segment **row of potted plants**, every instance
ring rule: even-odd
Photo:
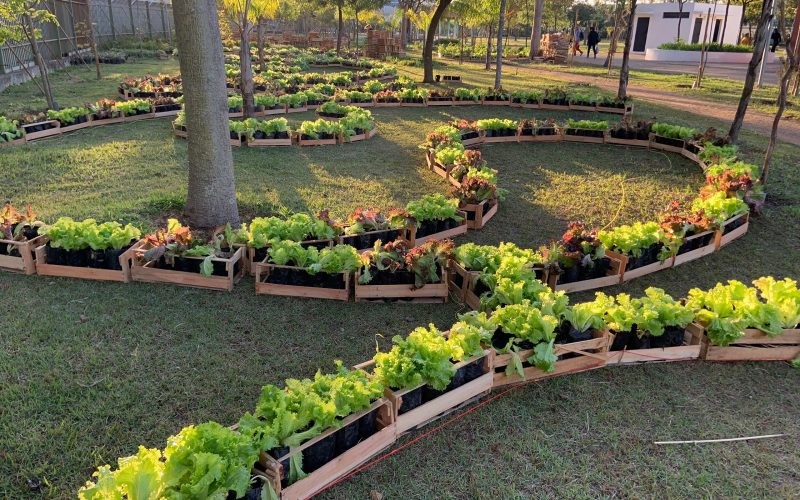
[[[754,281],[755,289],[733,280],[708,290],[692,289],[687,300],[676,300],[658,288],[648,288],[642,298],[619,293],[615,298],[598,292],[593,301],[569,305],[566,295],[543,288],[533,300],[498,308],[491,313],[466,313],[444,333],[432,325],[414,329],[409,335],[393,337],[391,350],[377,352],[372,360],[348,370],[338,360],[332,373],[317,372],[312,379],[287,379],[284,389],[271,385],[264,386],[252,411],[246,412],[235,426],[225,427],[213,422],[187,426],[168,440],[164,450],[141,447],[136,455],[120,459],[116,468],[101,465],[77,495],[83,499],[111,496],[153,498],[184,496],[239,498],[307,498],[392,444],[402,434],[499,386],[596,368],[620,362],[620,355],[640,355],[639,361],[670,361],[678,359],[708,359],[708,353],[728,353],[729,359],[758,359],[760,351],[776,351],[775,343],[783,345],[782,360],[800,355],[800,291],[795,280],[766,277]],[[748,326],[760,332],[759,343],[774,345],[759,348],[735,343],[748,337]],[[215,474],[206,473],[213,464]]]

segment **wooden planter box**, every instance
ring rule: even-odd
[[[567,104],[562,105],[554,104],[550,104],[544,103],[544,101],[543,100],[540,104],[540,109],[546,110],[563,111],[568,111],[569,109],[569,105]]]
[[[723,229],[719,231],[717,242],[717,247],[718,249],[745,235],[747,233],[749,226],[749,213],[744,213],[727,220],[723,225]],[[725,228],[737,223],[741,225],[725,234]]]
[[[298,144],[303,147],[308,146],[315,146],[336,145],[341,143],[341,137],[336,137],[329,139],[303,139],[302,135],[298,135]]]
[[[153,117],[156,118],[162,117],[177,116],[177,115],[180,111],[180,109],[175,109],[171,110],[159,111],[154,111]]]
[[[460,302],[465,302],[465,297],[466,291],[474,289],[473,280],[478,279],[479,273],[465,270],[457,261],[451,259],[448,264],[448,286],[451,294]]]
[[[471,99],[467,100],[463,100],[455,99],[454,97],[453,105],[460,106],[480,105],[482,101],[478,100],[473,100]]]
[[[650,133],[650,148],[653,149],[677,153],[682,154],[685,148],[686,141],[679,139],[673,139],[660,136],[654,133]],[[661,139],[673,141],[679,141],[682,145],[680,146],[667,144],[663,144],[656,141],[660,138]]]
[[[401,100],[400,106],[403,107],[426,107],[427,103],[425,99],[424,98],[422,102],[402,102]]]
[[[188,131],[184,129],[181,128],[173,123],[172,126],[174,134],[177,137],[188,139]]]
[[[555,354],[560,357],[569,354],[574,354],[578,356],[556,361],[554,370],[548,373],[534,366],[528,366],[523,369],[524,377],[520,377],[518,373],[507,375],[504,370],[512,361],[512,354],[495,354],[493,387],[499,387],[511,384],[547,379],[566,374],[585,371],[603,367],[607,364],[608,349],[610,345],[609,334],[607,330],[593,330],[591,340],[554,345]],[[533,349],[521,351],[518,354],[523,363],[534,354]]]
[[[674,260],[674,256],[667,259],[663,262],[659,261],[640,267],[630,270],[626,270],[629,259],[627,256],[614,252],[610,250],[606,250],[606,256],[620,261],[622,272],[621,282],[626,282],[639,277],[673,267]]]
[[[539,102],[531,103],[513,102],[513,97],[511,100],[510,106],[512,107],[524,109],[540,109],[540,104]]]
[[[79,267],[48,264],[47,257],[46,244],[50,239],[44,234],[42,239],[38,241],[39,245],[35,250],[36,267],[36,271],[38,275],[105,281],[124,282],[126,283],[131,281],[131,273],[130,262],[136,251],[143,244],[141,241],[136,243],[129,249],[119,256],[119,260],[122,270],[99,269],[86,267]]]
[[[792,360],[800,356],[800,329],[786,329],[778,336],[770,337],[758,329],[746,329],[744,337],[737,339],[728,346],[724,347],[713,345],[706,335],[702,335],[702,347],[701,358],[706,360],[719,361],[755,361],[778,360]],[[696,327],[705,331],[702,325],[697,324]]]
[[[361,274],[360,270],[356,272],[355,279],[355,301],[358,302],[374,300],[399,299],[410,302],[421,303],[446,303],[449,295],[448,286],[448,272],[446,268],[441,268],[441,281],[438,283],[432,283],[426,284],[421,288],[416,289],[411,285],[404,284],[390,285],[363,285],[359,284],[359,279]]]
[[[452,168],[441,164],[434,159],[431,164],[431,170],[438,175],[446,180],[452,187],[459,188],[462,184],[449,174]]]
[[[30,276],[36,272],[35,253],[35,249],[46,242],[46,235],[41,235],[30,240],[24,241],[17,241],[0,239],[0,245],[8,245],[16,247],[21,256],[4,255],[0,255],[0,269],[15,272],[19,272]]]
[[[522,135],[521,132],[518,136],[519,142],[562,142],[566,139],[564,139],[563,131],[556,129],[556,134],[540,135],[535,134],[533,135]]]
[[[518,133],[515,132],[513,135],[507,136],[501,136],[491,137],[486,135],[486,131],[480,130],[480,136],[483,143],[494,143],[515,142],[519,142],[519,138]]]
[[[310,498],[327,485],[346,475],[368,460],[393,444],[397,436],[392,405],[386,398],[381,398],[367,409],[344,418],[341,422],[341,427],[345,427],[372,412],[378,412],[376,419],[377,432],[309,474],[304,478],[286,487],[280,485],[283,474],[283,464],[266,453],[261,453],[259,461],[279,498],[285,500],[298,500]],[[331,428],[320,435],[295,448],[291,448],[288,454],[280,459],[284,461],[332,435],[342,428]]]
[[[298,271],[305,271],[304,268],[292,266],[281,266],[264,262],[255,263],[255,286],[256,294],[326,299],[344,301],[348,301],[350,294],[350,272],[345,272],[339,273],[344,283],[344,289],[289,285],[263,282],[274,269],[288,269]]]
[[[563,291],[570,293],[590,290],[621,284],[624,267],[623,262],[619,259],[618,254],[610,255],[606,250],[606,257],[610,259],[610,265],[606,276],[602,277],[560,284],[558,283],[559,275],[553,274],[548,274],[548,285],[556,291]]]
[[[293,143],[291,135],[287,138],[277,139],[260,139],[250,138],[250,136],[245,136],[245,142],[248,147],[263,147],[286,146],[291,146]]]
[[[190,287],[232,291],[234,284],[240,280],[244,272],[243,256],[244,248],[238,248],[230,258],[213,258],[213,262],[224,262],[227,272],[227,276],[212,276],[206,277],[199,273],[188,272],[156,268],[154,262],[144,262],[142,256],[147,249],[146,244],[142,243],[132,255],[131,277],[133,281],[153,283],[164,283]]]
[[[261,116],[278,115],[287,113],[287,107],[284,103],[283,105],[278,105],[278,107],[266,109],[264,109],[255,113],[256,116]]]
[[[719,232],[707,231],[685,238],[684,240],[684,244],[704,238],[710,237],[709,242],[702,246],[693,250],[678,254],[675,256],[673,266],[677,266],[697,259],[716,251],[719,243]]]
[[[0,148],[17,146],[25,144],[27,142],[25,136],[21,137],[23,138],[16,139],[12,141],[0,141]]]
[[[102,119],[99,119],[95,116],[97,115],[93,116],[92,121],[95,126],[105,125],[119,123],[121,123],[125,120],[121,112],[117,111],[118,112],[111,112],[111,117]]]
[[[370,139],[377,134],[377,126],[374,126],[371,130],[364,132],[366,133],[354,135],[349,138],[349,142],[356,142]]]
[[[400,101],[396,102],[387,102],[375,101],[374,106],[377,107],[400,107],[404,105]]]
[[[361,108],[374,107],[375,105],[374,101],[364,102],[353,102],[349,101],[348,100],[347,105]]]
[[[603,106],[598,104],[596,107],[596,112],[619,114],[629,114],[633,112],[633,103],[628,104],[621,108],[615,107],[611,107]]]
[[[152,112],[133,115],[127,116],[123,116],[123,122],[134,122],[143,120],[147,119],[151,119],[155,117],[155,114],[151,111]]]
[[[699,164],[700,163],[700,159],[698,155],[698,154],[692,152],[687,149],[685,149],[681,151],[682,155],[687,158],[694,162]]]
[[[457,370],[464,366],[476,362],[480,362],[483,375],[443,394],[404,413],[400,413],[403,397],[407,394],[422,388],[424,384],[411,389],[392,390],[386,387],[384,395],[392,404],[395,419],[396,431],[398,436],[428,423],[467,404],[476,398],[488,393],[492,389],[493,371],[493,351],[485,350],[483,354],[458,363],[454,365]],[[372,365],[373,360],[355,367],[362,368]]]
[[[86,116],[86,121],[65,126],[61,124],[60,129],[62,134],[98,125],[93,122],[92,114]]]
[[[286,108],[285,113],[289,114],[294,113],[301,113],[309,111],[309,109],[307,105],[300,107],[293,108],[286,105]]]
[[[454,99],[450,98],[451,99],[431,100],[429,97],[427,101],[426,101],[428,106],[453,106],[454,104]]]
[[[245,272],[248,272],[251,276],[255,276],[256,268],[256,264],[261,260],[256,258],[256,249],[245,245],[239,245],[245,249],[243,257],[244,262]],[[329,247],[335,245],[335,240],[307,240],[300,242],[306,248],[310,246],[325,247]],[[269,244],[263,248],[268,249],[270,245]]]
[[[407,234],[410,228],[404,227],[386,230],[368,231],[363,233],[347,235],[345,233],[338,238],[338,244],[346,244],[354,247],[360,252],[368,250],[372,250],[372,245],[368,248],[359,248],[363,245],[358,244],[355,240],[359,239],[363,236],[371,236],[381,240],[384,244],[400,238],[407,238]],[[397,236],[393,239],[387,238],[387,234],[394,231],[397,232]]]
[[[608,352],[608,364],[625,364],[651,362],[662,362],[694,359],[698,359],[701,354],[703,335],[703,328],[695,324],[690,324],[685,328],[683,345],[674,347],[625,350]],[[609,347],[613,344],[615,336],[613,333],[609,333]]]
[[[566,132],[573,130],[589,130],[593,132],[597,131],[593,129],[577,129],[565,128],[563,135],[563,140],[569,142],[597,143],[602,143],[606,142],[607,131],[603,131],[602,136],[598,137],[573,135]]]
[[[461,139],[462,144],[465,148],[482,144],[484,143],[484,139],[478,131],[478,136],[465,139]]]
[[[486,98],[482,98],[480,104],[484,106],[509,106],[512,104],[512,100],[510,98],[506,100],[487,100]]]
[[[47,120],[45,121],[21,126],[25,134],[25,138],[27,142],[39,139],[61,134],[60,123],[56,120]],[[50,129],[34,132],[28,132],[28,129],[43,124],[50,124],[54,126]]]
[[[458,214],[464,219],[458,226],[448,230],[430,234],[422,237],[417,238],[416,235],[417,228],[413,225],[407,230],[409,245],[413,248],[421,245],[430,240],[441,240],[458,236],[466,233],[468,228],[467,229],[466,213],[460,210]]]
[[[499,203],[497,199],[492,200],[485,200],[478,204],[460,204],[459,209],[467,214],[467,228],[473,230],[480,230],[497,214],[499,207]]]
[[[639,139],[627,139],[615,138],[610,133],[606,136],[605,141],[607,144],[611,144],[629,146],[650,148],[651,141],[649,139],[645,140]]]
[[[597,106],[595,105],[591,105],[589,106],[569,103],[568,105],[568,109],[571,110],[580,111],[593,112],[597,111]]]

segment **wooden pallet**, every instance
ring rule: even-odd
[[[447,230],[417,238],[416,235],[417,226],[413,225],[407,230],[407,239],[409,242],[409,246],[413,248],[432,240],[440,240],[452,238],[461,235],[466,234],[467,230],[466,217],[466,213],[459,210],[457,214],[463,218],[460,224],[454,228]]]
[[[717,240],[717,249],[722,248],[722,247],[743,236],[747,233],[749,226],[749,213],[746,213],[739,215],[725,221],[723,225],[723,230],[720,229]],[[742,225],[726,234],[724,234],[724,227],[729,225],[741,219],[745,220]]]
[[[467,214],[467,228],[471,230],[480,230],[496,215],[499,209],[499,201],[495,198],[489,209],[485,211],[485,207],[491,202],[489,200],[485,200],[477,204],[461,204],[458,208],[466,214]],[[468,218],[470,214],[472,214],[472,219]]]
[[[237,271],[237,263],[243,259],[244,249],[239,247],[229,259],[213,257],[213,262],[224,262],[228,274],[224,276],[204,276],[200,273],[196,273],[156,268],[154,262],[144,262],[143,255],[148,248],[146,242],[137,247],[131,256],[132,264],[130,268],[132,280],[137,282],[162,283],[197,288],[232,291],[234,284],[240,281],[244,273],[244,264],[240,265]]]
[[[50,276],[103,281],[124,282],[126,283],[131,281],[131,274],[130,261],[137,249],[142,245],[141,241],[136,243],[119,257],[119,261],[122,268],[121,270],[100,269],[85,267],[79,267],[47,264],[47,255],[46,244],[50,239],[44,234],[42,239],[38,241],[39,245],[35,250],[36,266],[36,273],[42,276]]]
[[[635,279],[639,277],[673,267],[674,259],[674,255],[664,261],[659,261],[640,267],[630,270],[626,270],[629,259],[629,257],[610,250],[605,251],[606,256],[620,261],[622,269],[622,275],[621,282],[626,282]]]
[[[714,235],[707,244],[699,248],[686,252],[675,255],[673,266],[677,266],[697,259],[714,252],[717,250],[719,244],[720,232],[708,231],[685,238],[683,243],[687,243],[710,235]]]
[[[584,291],[616,285],[621,283],[623,274],[624,267],[621,260],[616,255],[610,255],[606,251],[606,255],[611,261],[607,275],[603,277],[561,284],[557,283],[559,275],[553,273],[548,275],[548,285],[556,291],[563,291],[566,293],[571,293]]]
[[[304,268],[292,266],[282,266],[265,262],[260,262],[255,264],[255,290],[257,295],[266,295],[287,296],[326,299],[344,301],[348,301],[350,296],[350,272],[345,272],[339,273],[342,277],[345,287],[341,289],[302,286],[268,283],[264,281],[274,269],[289,269],[299,271],[304,271]]]
[[[530,381],[542,380],[570,373],[600,368],[606,365],[608,349],[610,345],[610,338],[607,330],[592,330],[593,339],[589,340],[564,344],[555,344],[554,348],[556,356],[563,356],[567,354],[577,354],[577,356],[568,359],[558,360],[552,372],[546,372],[534,366],[528,366],[523,369],[524,377],[515,372],[509,375],[505,373],[506,367],[512,362],[513,354],[495,354],[494,363],[493,387],[498,387]],[[517,352],[523,363],[534,354],[534,349]]]
[[[684,334],[684,340],[683,345],[674,347],[642,349],[615,351],[608,351],[608,364],[623,364],[642,363],[663,362],[696,359],[700,358],[703,338],[703,329],[697,325],[691,324],[686,327]],[[609,346],[612,345],[615,337],[614,333],[609,333]]]
[[[282,500],[298,500],[310,498],[325,486],[346,475],[368,460],[393,444],[397,437],[397,432],[392,405],[386,398],[381,398],[367,409],[344,418],[341,422],[341,427],[329,429],[318,436],[297,447],[291,448],[288,455],[282,457],[281,461],[299,453],[324,439],[328,438],[340,429],[356,421],[368,413],[378,411],[376,420],[377,432],[311,473],[306,477],[286,487],[282,487],[283,465],[266,453],[262,453],[259,461],[271,483],[274,490]]]
[[[36,274],[35,249],[39,246],[45,243],[45,236],[41,235],[30,240],[22,241],[8,240],[0,239],[0,246],[5,245],[10,245],[15,247],[21,256],[4,255],[0,255],[0,269],[13,272],[17,272],[28,275]]]
[[[426,284],[421,288],[415,288],[411,285],[402,284],[396,285],[363,285],[359,284],[359,279],[361,275],[360,270],[356,272],[355,278],[354,293],[356,302],[369,301],[378,301],[390,299],[400,299],[405,302],[422,303],[446,303],[449,297],[448,282],[448,270],[445,268],[441,270],[441,281],[438,283],[432,283]]]
[[[792,360],[800,356],[800,328],[783,330],[780,335],[772,337],[757,329],[745,329],[745,336],[736,340],[726,347],[717,346],[711,343],[707,335],[703,334],[701,358],[705,360],[718,361],[751,361],[774,360]],[[702,325],[695,326],[705,332]]]

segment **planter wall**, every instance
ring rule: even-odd
[[[131,277],[133,281],[153,283],[163,283],[189,287],[232,291],[234,284],[240,280],[244,273],[243,248],[236,249],[230,258],[212,258],[216,266],[224,266],[226,276],[204,276],[200,273],[161,268],[157,267],[155,262],[144,262],[143,255],[148,246],[142,241],[134,250],[131,256]]]
[[[279,271],[298,273],[306,273],[304,268],[292,266],[282,266],[264,262],[260,262],[255,264],[255,286],[256,294],[326,299],[344,301],[348,301],[350,296],[350,285],[351,279],[349,271],[334,275],[335,281],[341,280],[341,288],[306,286],[266,282],[270,277]]]
[[[734,341],[729,346],[723,347],[714,345],[704,333],[702,340],[702,359],[714,361],[747,361],[792,360],[800,356],[800,328],[784,330],[780,335],[772,337],[757,329],[749,329],[745,330],[745,336]],[[702,325],[694,325],[703,332],[706,332]]]
[[[131,274],[130,263],[134,254],[143,244],[141,241],[136,243],[118,257],[121,270],[102,269],[87,267],[80,267],[63,265],[59,265],[48,263],[47,254],[47,244],[50,240],[45,234],[36,242],[40,245],[35,249],[36,269],[37,274],[44,276],[63,277],[103,281],[128,282],[131,280]]]
[[[694,324],[690,324],[685,328],[684,333],[683,345],[673,347],[638,349],[628,349],[608,352],[608,364],[620,364],[643,363],[674,361],[694,359],[698,359],[701,354],[703,335],[703,329]],[[609,345],[613,344],[615,336],[613,333],[609,333]]]

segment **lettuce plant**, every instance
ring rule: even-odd
[[[453,346],[432,323],[428,328],[420,327],[411,332],[405,339],[399,336],[392,337],[394,345],[389,352],[379,352],[374,356],[375,363],[374,376],[383,386],[398,389],[412,389],[422,384],[427,384],[438,391],[446,388],[455,373],[455,369],[451,360],[454,354]]]
[[[450,199],[441,194],[435,194],[431,195],[427,195],[418,200],[409,201],[406,207],[407,212],[413,217],[416,222],[418,227],[423,222],[431,220],[445,220],[452,219],[458,221],[464,220],[458,213],[458,200],[454,198]]]
[[[146,500],[162,498],[165,488],[163,477],[165,466],[162,460],[162,452],[158,449],[150,449],[140,446],[136,455],[118,459],[118,468],[112,471],[109,465],[100,466],[92,475],[93,480],[87,482],[78,492],[78,500],[98,500],[115,499]]]
[[[70,107],[60,110],[47,110],[48,119],[58,121],[63,125],[70,125],[75,123],[78,118],[86,116],[90,114],[90,110],[84,107]]]
[[[657,135],[668,138],[675,139],[689,140],[697,133],[696,129],[658,122],[652,125],[652,131]]]
[[[5,142],[10,142],[23,137],[23,131],[19,127],[19,122],[15,120],[12,120],[0,115],[0,141]]]
[[[567,123],[567,128],[578,129],[601,130],[607,130],[609,126],[607,121],[576,120],[569,119]]]
[[[651,222],[643,223],[637,222],[632,225],[626,225],[620,226],[608,231],[604,230],[598,232],[597,237],[606,248],[624,255],[631,255],[635,257],[640,257],[644,250],[664,240],[664,234],[657,222]]]
[[[329,240],[335,238],[341,230],[334,222],[327,218],[327,214],[323,212],[317,217],[303,213],[293,214],[285,218],[272,217],[264,218],[256,218],[249,224],[248,245],[254,248],[263,248],[275,240],[286,240],[299,242],[313,239],[322,240]]]
[[[696,212],[702,211],[708,219],[712,221],[717,227],[721,227],[727,220],[734,217],[748,212],[749,208],[747,204],[737,197],[727,197],[726,192],[717,192],[704,199],[700,198],[695,199],[692,204],[692,210]]]

